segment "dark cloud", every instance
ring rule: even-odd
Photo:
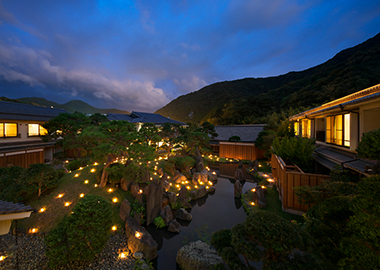
[[[320,0],[306,1],[300,0],[248,1],[239,0],[201,1],[107,1],[103,0],[69,1],[64,2],[43,0],[37,1],[17,0],[0,2],[0,83],[1,95],[10,97],[41,96],[58,102],[72,98],[81,99],[93,105],[103,107],[115,107],[127,110],[153,111],[165,105],[172,99],[182,94],[195,91],[210,83],[246,77],[262,77],[279,75],[294,70],[302,70],[326,61],[341,50],[364,41],[378,33],[380,22],[380,7],[376,1],[324,1]],[[12,85],[18,90],[10,91]]]

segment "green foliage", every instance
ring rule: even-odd
[[[65,167],[70,171],[74,171],[80,168],[80,167],[84,167],[89,164],[90,164],[90,160],[87,156],[86,158],[81,158],[75,159],[71,161],[67,164],[65,164]]]
[[[62,176],[62,172],[55,171],[51,165],[45,164],[32,164],[26,169],[20,167],[14,166],[7,168],[0,168],[0,199],[3,200],[15,202],[24,202],[30,198],[40,196],[44,192],[57,186],[58,180]]]
[[[339,261],[338,266],[342,269],[380,269],[380,232],[379,228],[380,220],[380,176],[374,176],[376,177],[366,178],[358,183],[359,195],[352,200],[352,207],[354,215],[350,216],[348,224],[348,230],[350,235],[342,240],[340,244],[340,248],[346,257]]]
[[[286,162],[290,161],[297,165],[305,172],[313,172],[313,161],[312,154],[315,148],[315,140],[302,137],[301,138],[295,137],[287,137],[281,138],[277,137],[273,142],[274,153],[282,158]]]
[[[173,175],[176,169],[183,173],[184,172],[195,165],[195,159],[189,156],[176,156],[168,159],[164,164],[164,171]]]
[[[232,241],[231,234],[231,230],[227,229],[223,229],[213,233],[211,236],[211,245],[215,248],[218,253],[221,253],[224,248],[230,246],[231,246],[231,239]]]
[[[276,137],[276,132],[272,130],[262,130],[258,135],[256,140],[255,142],[255,146],[262,150],[268,150],[272,144],[273,141]]]
[[[85,195],[74,208],[71,215],[65,217],[45,238],[46,254],[49,259],[49,265],[53,268],[68,266],[73,263],[78,262],[89,262],[93,260],[98,253],[102,250],[108,239],[110,230],[112,223],[112,218],[110,204],[102,197],[95,195]]]
[[[134,268],[132,269],[137,270],[154,270],[153,263],[148,261],[144,262],[146,261],[138,259],[135,261]],[[148,267],[147,269],[145,265],[145,263]]]
[[[340,241],[345,237],[349,236],[347,225],[348,220],[353,214],[351,207],[351,198],[343,196],[334,196],[319,203],[310,208],[306,215],[305,227],[307,231],[313,238],[319,252],[325,259],[335,265],[340,259],[344,258],[344,255],[340,249],[339,246]]]
[[[356,150],[358,153],[359,157],[380,160],[380,129],[378,129],[365,133],[363,136],[360,141],[357,149]]]
[[[227,140],[230,142],[237,142],[241,141],[241,138],[238,136],[232,136]]]
[[[213,139],[218,136],[218,133],[216,133],[214,125],[206,121],[202,123],[200,128],[196,130],[207,134],[211,136],[212,140]]]
[[[131,208],[131,210],[130,215],[133,216],[133,215],[138,213],[142,213],[144,214],[146,209],[145,208],[143,204],[136,200],[136,201],[132,203]]]
[[[164,228],[166,225],[164,219],[160,216],[156,217],[153,221],[153,223],[156,227],[158,229]]]
[[[128,173],[124,172],[128,169],[123,165],[125,164],[117,163],[112,163],[109,168],[106,169],[108,173],[108,182],[112,184],[115,184],[120,183],[121,178]],[[137,180],[136,178],[133,179]]]

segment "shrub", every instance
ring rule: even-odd
[[[11,166],[13,167],[0,168],[0,199],[13,202],[23,202],[26,194],[25,189],[24,176],[26,169],[16,166]]]
[[[308,172],[313,172],[313,161],[312,154],[315,148],[315,140],[302,137],[286,137],[282,138],[277,138],[273,141],[274,153],[282,158],[286,162],[292,162],[300,167],[303,171]]]
[[[80,168],[80,167],[84,167],[90,163],[90,159],[88,158],[80,158],[82,159],[77,159],[73,160],[64,166],[69,170],[72,171],[74,171]]]
[[[71,215],[65,217],[45,238],[46,254],[49,259],[49,265],[53,268],[63,267],[72,264],[80,262],[91,262],[95,257],[103,248],[109,237],[109,233],[112,223],[112,217],[110,205],[103,197],[95,195],[85,195],[74,208]]]
[[[238,136],[232,136],[227,140],[230,142],[237,142],[241,141],[241,138]]]
[[[59,178],[59,174],[51,165],[47,164],[33,164],[28,167],[25,173],[26,193],[31,195],[37,193],[38,197],[44,192],[57,186]]]
[[[378,129],[365,133],[364,135],[359,143],[358,147],[356,150],[359,156],[360,157],[372,159],[380,160],[380,129]]]
[[[263,150],[268,150],[272,144],[273,141],[276,137],[276,132],[272,130],[262,130],[258,135],[256,140],[255,142],[255,146],[260,149]]]
[[[153,223],[156,227],[156,228],[160,229],[165,227],[166,225],[164,219],[160,216],[156,217],[153,221]]]

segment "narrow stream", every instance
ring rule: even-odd
[[[247,216],[239,199],[234,199],[234,187],[233,182],[225,178],[218,178],[218,182],[215,186],[216,190],[214,194],[210,194],[196,201],[190,202],[194,205],[191,211],[193,218],[191,222],[184,222],[178,221],[181,225],[181,232],[178,234],[167,232],[166,228],[162,229],[157,229],[151,224],[147,229],[152,235],[155,240],[158,244],[158,256],[153,262],[154,268],[160,270],[170,270],[179,269],[176,263],[176,255],[179,248],[193,241],[201,240],[209,243],[212,233],[225,228],[230,229],[236,224],[244,222]],[[243,194],[255,184],[246,181],[243,186]]]

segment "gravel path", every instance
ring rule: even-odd
[[[41,270],[48,269],[48,260],[45,254],[45,248],[42,235],[18,235],[18,267],[17,269],[15,246],[16,237],[9,233],[5,235],[0,235],[0,257],[5,256],[6,258],[0,262],[0,270],[9,270],[13,269],[22,270]],[[135,260],[130,255],[123,259],[118,258],[120,252],[128,252],[126,235],[122,234],[115,234],[110,236],[110,238],[102,252],[96,257],[94,261],[88,264],[71,266],[71,269],[96,270],[110,269],[114,270],[123,269],[134,269]]]

